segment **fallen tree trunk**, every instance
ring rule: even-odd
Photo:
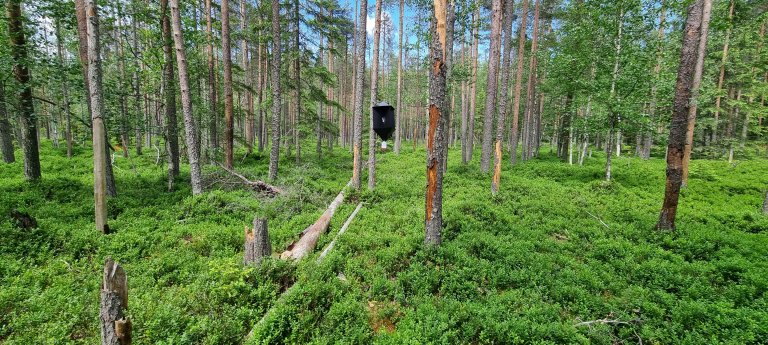
[[[342,227],[333,239],[330,244],[329,243],[323,251],[322,251],[317,260],[317,263],[320,263],[324,258],[334,247],[337,240],[347,229],[356,215],[362,207],[362,203],[359,203],[353,212],[345,222]]]
[[[306,228],[300,235],[299,239],[295,241],[288,246],[286,251],[281,254],[281,259],[290,259],[297,260],[302,258],[311,252],[316,245],[320,235],[326,231],[329,225],[330,221],[336,210],[343,201],[344,197],[344,189],[350,185],[352,181],[350,180],[331,203],[326,210],[315,223]]]
[[[260,180],[252,181],[240,174],[231,169],[230,169],[219,163],[214,161],[214,163],[232,175],[238,178],[254,190],[260,192],[267,194],[269,196],[276,196],[285,192],[281,189],[265,182]]]

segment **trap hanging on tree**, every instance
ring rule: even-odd
[[[382,150],[387,148],[386,142],[391,136],[395,129],[395,120],[394,107],[384,101],[376,104],[372,107],[373,125],[374,132],[382,139]]]

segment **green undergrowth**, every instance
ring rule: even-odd
[[[252,343],[596,343],[768,343],[768,218],[758,213],[768,182],[768,161],[759,159],[736,162],[693,160],[688,187],[682,191],[676,233],[653,230],[663,196],[665,163],[660,157],[645,161],[630,157],[614,158],[613,182],[603,183],[604,156],[589,157],[583,166],[571,166],[556,159],[544,147],[541,157],[514,167],[504,164],[500,194],[490,195],[490,176],[478,170],[479,151],[471,165],[461,166],[459,150],[451,150],[445,179],[443,245],[432,249],[423,247],[425,151],[408,147],[399,156],[389,152],[377,155],[377,188],[373,191],[350,192],[332,220],[330,231],[321,237],[315,254],[295,265],[274,259],[257,268],[242,266],[243,230],[255,216],[268,218],[273,250],[280,252],[307,226],[314,222],[351,177],[351,155],[341,147],[319,159],[312,152],[297,165],[293,157],[282,158],[278,182],[285,193],[273,199],[253,192],[214,166],[204,167],[206,194],[192,197],[185,168],[171,193],[167,191],[167,176],[152,153],[127,159],[116,156],[117,197],[109,199],[111,235],[95,233],[92,220],[91,152],[81,148],[70,161],[61,150],[42,143],[43,180],[35,183],[24,182],[21,163],[0,166],[0,335],[0,342],[11,344],[64,343],[98,343],[98,293],[104,259],[110,255],[124,266],[129,276],[129,314],[134,323],[134,344],[239,344],[269,308],[276,308],[256,330]],[[266,178],[268,156],[238,152],[235,169],[254,180]],[[317,253],[328,244],[359,201],[365,205],[323,263],[316,263]],[[13,209],[36,217],[38,229],[21,230],[6,217]],[[617,322],[576,325],[580,322],[604,319]]]

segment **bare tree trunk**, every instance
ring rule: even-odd
[[[90,107],[91,111],[93,138],[94,164],[94,184],[95,218],[96,229],[104,233],[109,233],[107,221],[106,169],[108,158],[105,143],[105,130],[103,122],[104,106],[102,102],[102,80],[99,29],[99,23],[96,0],[87,0],[86,20],[87,24],[87,54],[88,58],[87,69]]]
[[[69,102],[68,83],[67,78],[63,77],[61,78],[62,104],[63,110],[65,114],[66,120],[65,135],[67,155],[68,159],[72,157],[72,144],[71,119],[71,115]],[[55,30],[57,46],[57,59],[61,67],[65,67],[63,48],[60,20],[56,19],[55,22]],[[0,84],[0,103],[3,103],[2,87]],[[4,104],[0,104],[0,107],[4,107]],[[4,109],[0,109],[1,113]]]
[[[490,40],[490,52],[488,66],[486,100],[483,124],[483,136],[480,167],[481,172],[488,172],[490,167],[490,159],[492,147],[493,127],[493,122],[496,111],[496,99],[498,92],[498,75],[500,55],[502,16],[501,0],[492,0],[492,10]]]
[[[20,86],[18,94],[19,104],[19,118],[22,129],[22,136],[19,140],[23,149],[24,163],[24,174],[27,180],[37,180],[41,178],[37,124],[38,123],[34,108],[30,73],[27,64],[28,54],[22,19],[20,0],[8,0],[6,4],[8,27],[8,34],[10,38],[10,48],[14,64],[13,69],[14,77]]]
[[[125,315],[125,310],[127,310],[127,294],[128,290],[127,285],[127,276],[122,266],[113,261],[109,256],[105,261],[100,296],[100,308],[99,317],[100,321],[101,345],[131,345],[131,322]]]
[[[357,44],[356,56],[355,79],[355,90],[353,128],[353,170],[352,185],[355,190],[359,189],[361,185],[362,157],[361,158],[362,136],[362,131],[363,97],[363,87],[365,67],[366,34],[367,4],[367,0],[362,0],[360,4],[360,9],[356,40]]]
[[[667,161],[665,196],[657,228],[661,230],[675,230],[675,220],[680,190],[682,182],[682,165],[689,112],[698,50],[701,40],[700,36],[704,6],[704,0],[698,0],[689,6],[683,37],[680,60],[675,88],[675,96],[673,106],[673,115],[670,130]]]
[[[266,219],[254,218],[252,229],[245,228],[244,261],[244,265],[259,265],[262,260],[269,257],[272,252],[271,244],[268,232],[268,223]]]
[[[233,166],[233,152],[234,134],[233,111],[234,103],[233,96],[232,73],[231,43],[230,34],[229,7],[229,0],[221,0],[222,50],[222,56],[224,72],[224,85],[225,107],[224,111],[225,123],[225,166],[231,169]]]
[[[180,175],[179,150],[176,105],[176,97],[174,77],[174,68],[172,52],[172,39],[170,19],[168,12],[168,0],[161,0],[160,4],[162,15],[163,57],[164,55],[163,80],[163,86],[165,102],[166,134],[166,139],[169,152],[170,172],[171,176],[176,177]]]
[[[132,14],[131,18],[132,22],[132,49],[137,56],[134,60],[133,84],[134,92],[134,107],[136,123],[134,131],[135,133],[135,149],[137,155],[142,155],[142,131],[141,122],[143,117],[142,108],[141,83],[141,54],[138,39],[138,15],[137,15],[139,3],[134,0],[132,8]]]
[[[214,151],[219,149],[217,125],[217,118],[218,114],[216,109],[217,103],[217,90],[215,68],[215,62],[212,31],[212,16],[211,14],[212,8],[211,4],[212,0],[205,0],[206,11],[207,55],[209,101],[210,112],[209,117],[209,147]],[[214,157],[212,153],[210,157]]]
[[[768,192],[766,192],[766,193],[762,209],[763,214],[768,215]]]
[[[186,57],[186,53],[184,49],[184,40],[181,27],[181,21],[178,0],[171,0],[170,4],[173,21],[173,34],[175,45],[182,105],[186,135],[187,154],[190,166],[191,174],[191,183],[193,196],[203,192],[201,170],[199,160],[200,157],[199,152],[197,132],[197,127],[193,115],[191,94],[189,84],[188,70]]]
[[[427,177],[426,200],[425,229],[425,244],[435,246],[440,245],[441,241],[442,219],[442,194],[444,169],[442,169],[446,151],[443,148],[446,143],[444,110],[447,106],[446,99],[446,67],[445,62],[447,45],[452,43],[447,40],[446,26],[448,5],[446,0],[434,0],[434,14],[431,27],[432,34],[431,47],[431,59],[433,63],[430,70],[429,125],[427,136]]]
[[[4,80],[0,79],[0,148],[2,152],[4,163],[11,163],[15,162],[14,149],[12,139],[12,132],[13,130],[8,118],[8,114],[5,102],[5,97]]]
[[[474,153],[474,144],[476,108],[477,87],[478,79],[479,42],[480,10],[480,6],[477,7],[473,16],[473,58],[472,56],[473,62],[471,75],[473,80],[471,84],[470,99],[470,107],[469,114],[467,139],[468,141],[468,147],[466,160],[467,162],[471,161]]]
[[[247,38],[247,25],[248,21],[247,16],[246,0],[240,0],[240,13],[241,17],[240,28],[242,37],[241,38],[241,66],[244,72],[244,79],[243,83],[248,87],[245,91],[245,124],[245,129],[246,149],[249,154],[253,152],[253,148],[255,141],[255,132],[254,134],[255,125],[253,99],[253,95],[251,91],[252,87],[252,80],[250,72],[250,53]]]
[[[374,35],[373,36],[373,54],[371,68],[371,82],[370,95],[371,107],[376,104],[378,95],[378,80],[379,58],[382,4],[382,0],[376,0]],[[368,166],[368,190],[374,190],[376,180],[375,175],[375,167],[376,135],[373,128],[373,115],[371,112],[369,124],[369,143]],[[372,112],[372,108],[368,110]]]
[[[280,7],[279,0],[271,0],[271,7],[272,13],[271,17],[272,31],[272,48],[271,85],[273,98],[272,111],[272,146],[270,154],[269,175],[269,179],[274,181],[277,177],[278,171],[280,138],[281,134],[280,127],[282,103],[281,101],[280,80],[281,58],[281,49],[280,12]]]
[[[293,124],[291,129],[296,151],[295,159],[297,163],[300,162],[301,153],[299,125],[301,114],[301,65],[300,60],[301,56],[300,41],[300,23],[299,0],[294,0],[294,24],[295,28],[294,37],[294,44],[296,51],[296,55],[294,61],[294,76],[293,76],[295,84],[295,111],[293,114]]]
[[[663,0],[661,4],[659,23],[657,38],[656,61],[653,72],[653,81],[651,88],[651,96],[649,108],[649,116],[651,120],[651,126],[656,125],[657,95],[657,86],[661,70],[661,66],[663,59],[663,40],[664,36],[666,12],[665,11],[664,0]],[[654,130],[651,128],[645,132],[644,136],[642,152],[642,159],[650,159],[651,147],[653,143]]]
[[[512,32],[514,8],[514,0],[504,3],[503,26],[503,61],[501,66],[502,72],[501,93],[499,97],[499,112],[497,120],[496,139],[494,150],[495,154],[494,165],[494,172],[491,185],[491,192],[495,195],[498,191],[500,187],[500,182],[502,155],[502,147],[503,143],[508,99],[512,44]]]
[[[682,166],[682,179],[681,186],[685,187],[687,184],[689,168],[694,137],[694,131],[697,113],[699,90],[701,84],[704,65],[704,60],[706,53],[706,47],[707,43],[709,22],[711,14],[712,0],[703,0],[702,19],[700,30],[700,41],[698,46],[697,57],[692,83],[691,98],[688,119]]]
[[[618,28],[618,32],[615,41],[615,48],[614,65],[612,75],[610,93],[609,118],[609,131],[606,140],[606,160],[605,173],[606,181],[611,181],[612,165],[612,143],[614,131],[617,124],[618,118],[614,108],[617,102],[616,91],[616,85],[618,77],[621,52],[622,47],[621,42],[623,30],[623,23],[624,11],[622,8],[619,13]],[[617,139],[617,146],[619,142]]]
[[[540,0],[535,0],[534,17],[532,32],[532,39],[530,56],[529,61],[529,69],[527,87],[527,97],[525,111],[525,117],[523,142],[522,159],[526,160],[532,157],[532,146],[533,136],[535,126],[534,121],[536,84],[537,74],[537,58],[538,36]]]
[[[518,39],[517,62],[515,86],[514,92],[513,109],[512,107],[513,115],[511,129],[511,164],[516,165],[519,127],[519,115],[521,92],[523,73],[523,67],[525,51],[525,45],[526,37],[525,32],[528,10],[528,0],[523,0],[520,24],[518,28]]]
[[[719,121],[719,117],[721,109],[721,95],[725,74],[725,66],[728,60],[729,42],[732,29],[732,21],[734,12],[735,0],[730,0],[730,3],[728,19],[728,25],[725,36],[722,54],[717,87],[718,94],[717,94],[715,102],[714,121],[712,132],[712,142],[717,144],[717,140]]]
[[[399,0],[399,37],[398,35],[399,42],[398,68],[397,75],[397,84],[396,119],[395,139],[394,148],[395,154],[399,154],[401,145],[401,122],[403,117],[402,114],[403,109],[402,104],[402,96],[403,78],[402,74],[403,66],[403,53],[404,49],[403,38],[403,24],[405,15],[404,10],[404,0]]]

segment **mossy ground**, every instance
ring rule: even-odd
[[[350,192],[317,247],[325,246],[360,200],[365,205],[322,265],[315,263],[316,254],[296,265],[272,259],[260,268],[242,267],[242,231],[256,215],[268,218],[273,249],[280,252],[298,233],[315,220],[352,175],[350,153],[339,148],[319,160],[312,152],[297,167],[292,156],[282,159],[278,184],[288,191],[274,200],[245,189],[214,167],[205,167],[207,192],[193,198],[184,169],[173,192],[167,192],[167,176],[152,152],[128,159],[116,157],[117,197],[109,200],[111,235],[95,233],[92,220],[91,156],[88,149],[78,149],[73,159],[43,142],[43,180],[32,184],[23,180],[21,163],[0,166],[0,342],[11,344],[98,343],[98,293],[104,259],[109,255],[124,265],[129,277],[129,314],[134,322],[134,344],[238,344],[292,282],[299,283],[257,330],[255,340],[267,343],[595,343],[599,344],[626,343],[768,343],[768,218],[758,213],[768,181],[768,160],[745,160],[732,165],[722,161],[694,160],[689,185],[682,193],[676,233],[653,230],[663,196],[665,163],[659,157],[646,161],[630,157],[614,159],[613,183],[602,183],[604,159],[598,152],[581,167],[560,162],[544,149],[541,157],[512,168],[505,163],[500,194],[490,196],[490,177],[478,171],[477,156],[471,165],[462,167],[458,150],[451,150],[445,182],[443,246],[434,250],[423,248],[425,157],[423,147],[413,152],[408,144],[399,157],[390,152],[378,155],[376,191]],[[268,161],[266,155],[238,153],[236,169],[250,177],[265,178]],[[20,230],[6,217],[13,208],[36,217],[39,229]],[[576,327],[577,322],[605,318],[628,322]]]

